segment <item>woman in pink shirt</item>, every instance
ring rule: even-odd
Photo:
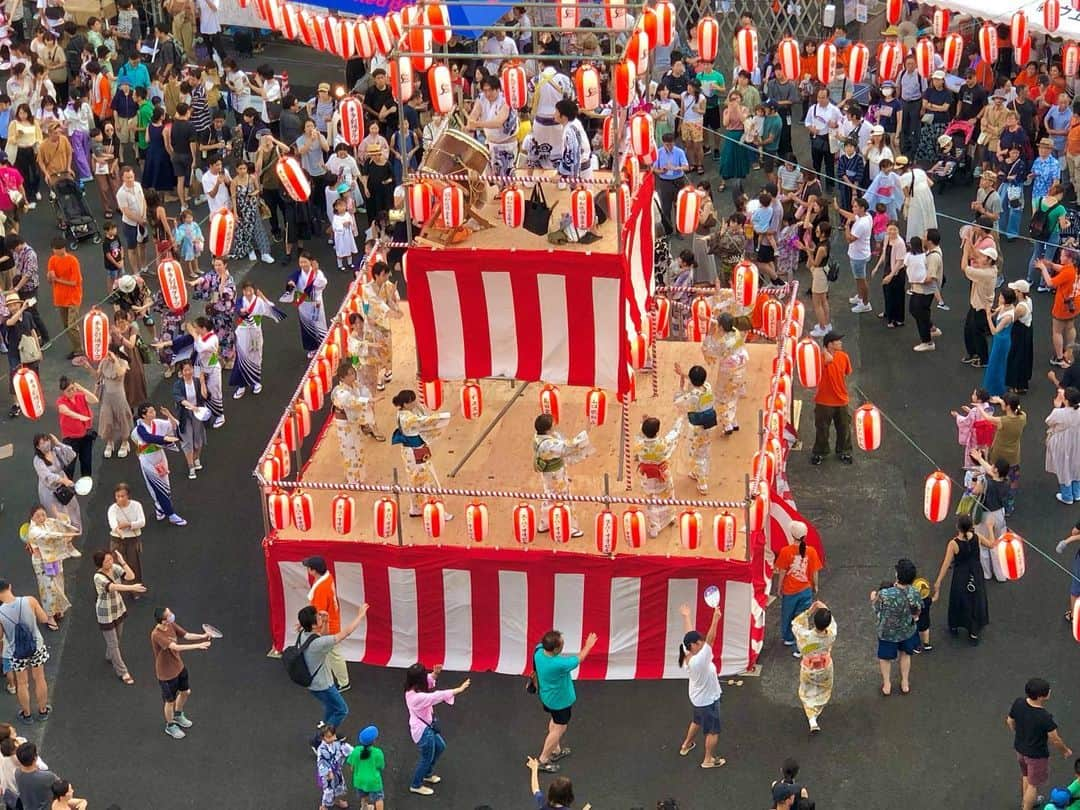
[[[442,670],[442,665],[436,665],[430,673],[424,665],[418,663],[409,667],[406,673],[405,692],[405,701],[409,715],[410,732],[419,752],[419,759],[411,781],[410,791],[422,795],[432,795],[435,791],[429,786],[440,782],[441,778],[434,774],[434,765],[447,746],[434,716],[434,707],[441,703],[453,704],[457,695],[468,689],[471,683],[470,679],[465,680],[455,689],[435,690],[436,679]]]

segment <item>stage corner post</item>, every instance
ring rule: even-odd
[[[401,502],[398,469],[394,466],[393,473],[393,481],[394,485],[393,489],[398,518],[397,523],[397,535],[399,547],[403,546],[403,514],[401,508]]]
[[[657,354],[657,338],[656,333],[658,321],[658,315],[654,300],[652,307],[647,312],[650,325],[650,346],[652,397],[655,399],[659,396],[659,376]]]
[[[630,429],[630,412],[629,408],[630,396],[628,392],[622,396],[622,405],[620,435],[620,445],[623,463],[619,473],[624,478],[626,492],[631,491],[632,484]]]

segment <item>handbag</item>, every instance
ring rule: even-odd
[[[829,282],[836,282],[838,279],[840,270],[838,262],[835,260],[829,260],[827,263],[826,277]]]
[[[41,360],[42,354],[39,342],[35,335],[31,333],[25,333],[20,339],[18,345],[19,356],[21,364],[28,364],[37,362]]]
[[[75,496],[75,491],[73,487],[65,484],[59,484],[53,491],[54,496],[60,504],[65,505],[69,504]]]
[[[278,101],[267,101],[266,104],[267,117],[270,122],[275,122],[280,119],[282,111],[282,104]]]
[[[271,210],[265,200],[260,198],[258,202],[259,217],[264,220],[269,220],[272,216]]]
[[[997,431],[997,425],[991,421],[986,419],[978,419],[973,423],[973,428],[976,444],[980,446],[988,446],[992,444]]]
[[[417,464],[422,464],[426,462],[430,459],[432,454],[430,448],[425,444],[413,449],[414,462]]]
[[[538,236],[544,236],[548,233],[551,214],[552,210],[546,200],[541,183],[537,183],[534,187],[529,199],[525,203],[524,219],[523,226],[526,230]]]

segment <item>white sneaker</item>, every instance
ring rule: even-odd
[[[913,351],[918,352],[925,352],[932,351],[936,350],[936,345],[933,341],[928,343],[921,343],[913,347]]]
[[[419,787],[409,787],[410,792],[421,795],[426,796],[434,795],[435,791],[430,787],[426,785],[422,785]]]
[[[197,473],[194,467],[189,468],[188,477],[189,479],[194,480],[197,478]]]
[[[246,387],[240,387],[236,389],[233,395],[233,399],[240,399],[245,395],[246,391]]]
[[[821,730],[817,721],[816,717],[812,718],[809,718],[808,722],[809,724],[809,729],[811,733],[817,733]]]
[[[213,421],[212,427],[216,429],[224,426],[225,422],[225,416],[219,416]]]
[[[253,250],[251,251],[250,251],[248,255],[248,259],[251,261],[255,261],[257,259],[257,255],[255,251]]]
[[[195,470],[200,471],[203,469],[203,466],[200,459],[195,459],[194,462],[194,466]]]
[[[868,313],[873,311],[872,306],[868,303],[859,303],[851,308],[851,312],[858,314],[864,313]]]
[[[260,257],[262,262],[269,264],[273,264],[274,260],[272,256],[268,253],[263,253]]]
[[[937,327],[933,327],[930,332],[931,337],[934,338],[941,336],[942,334],[941,330]]]
[[[37,205],[36,202],[31,202],[27,204],[27,208],[28,210],[32,210],[36,209]]]
[[[262,383],[256,383],[253,387],[253,394],[258,395],[262,392],[263,388]]]
[[[860,296],[854,295],[848,299],[849,304],[857,304],[861,302]]]
[[[827,334],[826,330],[818,326],[816,326],[810,330],[810,336],[819,339],[823,337]]]

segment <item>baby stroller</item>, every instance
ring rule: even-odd
[[[942,152],[949,151],[949,162],[956,162],[947,176],[941,178],[935,177],[935,183],[939,178],[946,185],[951,184],[970,184],[974,176],[974,163],[973,158],[969,151],[969,147],[974,131],[974,125],[963,120],[957,119],[948,124],[942,137],[948,136],[951,140],[951,148]]]
[[[96,244],[102,242],[102,236],[97,222],[88,207],[83,193],[73,176],[65,175],[58,180],[52,189],[51,200],[57,219],[57,227],[68,241],[70,250],[77,250],[80,241],[91,239]]]

